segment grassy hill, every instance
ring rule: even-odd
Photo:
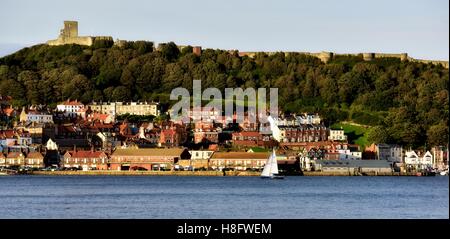
[[[339,122],[341,123],[336,123],[331,126],[332,129],[343,129],[345,134],[347,135],[349,143],[360,145],[362,151],[367,145],[368,147],[370,144],[367,139],[368,135],[368,131],[370,128],[369,126],[354,124],[356,123],[346,122]]]

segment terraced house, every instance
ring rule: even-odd
[[[212,155],[209,163],[209,167],[220,170],[224,168],[231,168],[237,170],[258,169],[262,168],[265,164],[269,156],[269,152],[254,153],[242,152],[217,152]]]
[[[105,153],[101,151],[85,150],[74,150],[72,151],[68,151],[64,154],[63,159],[62,165],[67,168],[81,168],[85,171],[92,170],[108,170],[108,157]]]
[[[45,166],[44,163],[44,159],[43,155],[39,152],[30,152],[26,154],[21,152],[9,152],[6,156],[2,153],[0,153],[0,166],[9,167],[13,166],[17,166],[37,168],[42,168]]]

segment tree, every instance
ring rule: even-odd
[[[153,42],[145,41],[136,41],[133,43],[134,47],[133,47],[137,52],[137,53],[141,55],[144,54],[149,53],[153,51]]]
[[[179,57],[180,53],[180,52],[177,45],[173,42],[168,42],[170,43],[160,44],[159,49],[159,50],[164,58],[171,62],[175,60]]]
[[[1,82],[0,83],[0,94],[3,96],[11,96],[14,101],[14,105],[21,106],[25,105],[27,103],[26,98],[23,97],[26,95],[26,91],[23,85],[20,83],[12,79],[8,79]]]
[[[130,100],[131,94],[129,89],[123,86],[119,86],[115,88],[112,93],[112,100],[117,101],[126,101]]]
[[[448,144],[449,136],[448,122],[447,122],[443,120],[438,123],[438,124],[431,126],[427,132],[427,136],[429,145],[432,146],[440,146]]]
[[[181,53],[182,56],[189,54],[191,54],[193,51],[193,47],[189,45],[187,46],[182,48]]]
[[[386,127],[380,126],[371,127],[368,133],[368,141],[372,143],[378,144],[383,143],[389,143],[391,142],[391,138],[389,133],[386,129]]]

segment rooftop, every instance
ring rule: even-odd
[[[253,153],[241,152],[217,152],[213,154],[212,159],[266,159],[269,157],[270,153],[271,152],[257,152]]]
[[[181,155],[185,149],[181,148],[167,148],[169,149],[163,148],[146,148],[132,149],[134,148],[124,149],[118,148],[113,152],[112,156],[177,156],[177,157]]]

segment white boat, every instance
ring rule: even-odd
[[[279,171],[278,170],[278,165],[276,157],[275,149],[274,148],[272,153],[269,157],[267,161],[261,174],[261,178],[280,179],[284,179],[284,176],[278,175]]]
[[[442,172],[441,170],[440,175],[445,176],[447,176],[449,173],[448,169],[443,171]]]

